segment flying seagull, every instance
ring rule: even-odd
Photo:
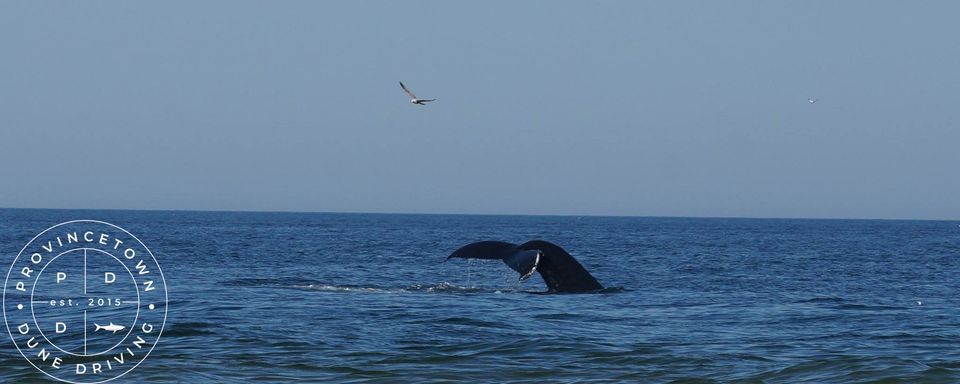
[[[400,81],[400,85],[404,92],[411,98],[410,102],[416,104],[421,105],[425,105],[425,103],[434,101],[437,99],[420,99],[414,94],[401,82]]]
[[[815,98],[808,98],[808,102],[811,104],[815,103],[819,100]]]

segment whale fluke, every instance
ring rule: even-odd
[[[520,273],[520,281],[525,280],[535,271],[539,272],[550,292],[560,292],[569,293],[599,291],[604,288],[580,263],[562,248],[549,242],[540,240],[534,240],[519,245],[498,241],[484,241],[472,243],[462,247],[450,254],[447,259],[453,258],[500,259],[512,269]]]

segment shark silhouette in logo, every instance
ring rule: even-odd
[[[434,101],[437,99],[420,99],[405,86],[402,82],[399,82],[401,87],[406,94],[411,98],[410,102],[415,104],[422,105],[426,105],[425,103]]]
[[[123,330],[127,327],[120,325],[116,325],[111,322],[110,324],[105,326],[101,326],[95,323],[94,324],[96,327],[95,332],[102,330],[109,331],[115,333],[119,331]]]

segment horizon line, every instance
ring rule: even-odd
[[[208,213],[257,213],[298,214],[330,214],[383,215],[423,215],[446,216],[508,216],[531,217],[585,217],[608,218],[667,218],[690,219],[742,219],[765,220],[835,220],[839,221],[848,220],[879,221],[934,221],[941,222],[958,221],[958,219],[943,218],[939,219],[907,218],[864,218],[842,217],[787,217],[765,216],[707,216],[631,215],[593,214],[549,213],[488,213],[466,212],[455,213],[447,212],[390,212],[368,211],[330,211],[308,210],[269,210],[201,209],[152,209],[130,208],[55,208],[23,207],[4,207],[0,206],[0,210],[52,210],[75,211],[114,211],[145,212],[185,212]]]

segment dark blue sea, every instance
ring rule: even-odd
[[[950,221],[829,220],[287,213],[266,213],[0,209],[0,256],[4,274],[25,244],[44,229],[68,220],[87,219],[108,221],[138,236],[152,251],[163,270],[169,297],[166,324],[155,348],[138,368],[112,382],[132,383],[447,382],[529,382],[592,383],[596,382],[937,383],[960,382],[960,226]],[[537,275],[523,282],[501,261],[443,260],[459,246],[484,239],[518,243],[541,238],[563,246],[606,287],[623,287],[603,294],[544,294],[545,284]],[[8,335],[0,340],[0,383],[42,383],[53,382],[25,361]]]

